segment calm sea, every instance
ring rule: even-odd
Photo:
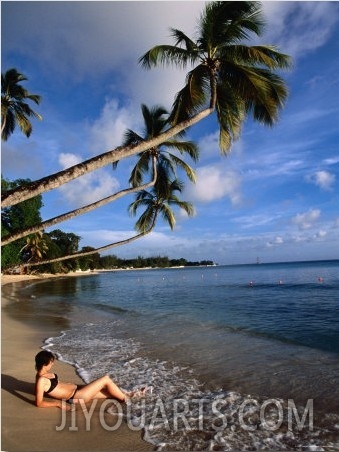
[[[87,277],[50,280],[27,287],[24,291],[32,309],[46,322],[50,316],[60,317],[60,336],[47,339],[46,347],[77,367],[79,373],[87,382],[108,372],[119,385],[128,390],[146,385],[151,388],[146,399],[146,424],[153,420],[152,428],[143,429],[144,438],[162,450],[225,450],[301,448],[315,450],[319,447],[339,449],[339,261],[313,262],[105,272]],[[303,428],[287,428],[288,400],[292,400],[300,415],[307,413]],[[175,429],[168,427],[174,419],[173,400],[180,400],[183,417],[193,423],[199,418],[203,424],[188,427],[182,418]],[[265,401],[273,408],[262,411],[271,423],[268,429],[258,411]],[[138,403],[132,414],[137,425],[143,405]],[[206,401],[202,412],[196,401],[200,398]],[[312,412],[314,417],[313,432],[308,423]],[[283,409],[283,421],[277,430],[281,413],[279,403]],[[220,400],[220,407],[212,406],[214,400]],[[216,429],[221,422],[223,428]]]

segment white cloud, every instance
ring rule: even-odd
[[[206,160],[212,157],[212,158],[217,156],[220,151],[219,150],[218,136],[219,136],[218,132],[217,131],[212,133],[204,135],[199,141],[200,159],[200,161]]]
[[[266,245],[266,246],[270,248],[271,247],[282,245],[286,242],[284,240],[281,236],[277,236],[272,240],[267,242]]]
[[[339,156],[334,156],[336,157],[333,157],[329,158],[323,160],[324,164],[329,165],[333,165],[339,163]]]
[[[326,237],[327,235],[327,231],[321,230],[319,230],[315,235],[315,239],[322,239]]]
[[[262,180],[269,177],[274,178],[278,176],[292,176],[299,173],[304,170],[306,154],[300,156],[296,153],[294,153],[290,146],[282,145],[279,142],[276,148],[272,147],[269,152],[260,150],[252,153],[243,165],[247,177],[254,180],[258,179]]]
[[[59,190],[67,201],[72,207],[77,207],[86,205],[102,199],[115,193],[119,187],[119,183],[117,179],[108,174],[105,170],[98,170],[78,178],[62,186]],[[59,159],[60,164],[63,169],[74,165],[78,163],[82,160],[78,155],[67,153],[61,153]]]
[[[121,80],[121,86],[119,87],[125,95],[129,97],[135,106],[135,108],[139,108],[140,104],[143,103],[149,106],[160,104],[165,107],[168,111],[171,109],[176,93],[185,85],[185,77],[187,72],[173,67],[165,68],[155,68],[149,71],[144,70],[136,65],[132,65],[129,70],[124,73]],[[171,42],[167,39],[167,43]]]
[[[136,235],[136,231],[130,230],[118,231],[120,230],[95,229],[97,230],[80,230],[80,234],[84,242],[89,243],[94,243],[90,246],[100,247],[110,243],[112,243],[128,239]]]
[[[221,165],[215,166],[212,165],[203,167],[197,169],[197,181],[195,185],[190,185],[188,192],[187,198],[193,198],[192,201],[210,202],[228,197],[234,205],[239,204],[241,200],[240,185],[240,176],[233,171],[225,170]]]
[[[242,229],[248,229],[266,226],[271,223],[276,221],[282,216],[282,212],[276,212],[272,214],[258,214],[242,216],[238,216],[232,220],[234,223],[239,224]]]
[[[106,252],[110,254],[115,254],[123,258],[132,258],[138,255],[145,256],[166,255],[172,258],[184,257],[189,260],[211,259],[219,263],[255,263],[258,255],[262,262],[266,262],[290,260],[301,260],[307,258],[314,258],[314,250],[317,250],[318,258],[336,258],[334,243],[339,242],[335,232],[326,232],[325,228],[320,229],[316,232],[309,230],[294,234],[285,231],[278,234],[269,232],[252,235],[233,234],[201,231],[199,235],[193,233],[191,228],[185,232],[175,233],[168,231],[154,231],[150,234],[127,245],[121,246]],[[127,230],[112,231],[99,229],[90,231],[80,229],[79,234],[82,238],[81,246],[91,246],[98,247],[134,236],[136,231],[125,229]]]
[[[305,179],[309,182],[313,183],[317,186],[324,190],[331,190],[333,185],[335,181],[335,175],[330,173],[330,172],[323,170],[319,171],[318,171],[311,175],[307,175]]]
[[[120,107],[118,101],[115,99],[106,100],[106,101],[99,118],[90,126],[90,134],[91,148],[97,153],[102,150],[107,151],[121,145],[124,132],[129,128],[133,130],[134,126],[138,121],[136,118],[141,117],[141,112],[130,111],[128,108]]]
[[[334,26],[338,20],[338,6],[336,2],[308,1],[302,2],[298,1],[288,2],[284,1],[282,2],[263,2],[263,6],[269,27],[267,35],[273,44],[279,43],[280,50],[295,57],[303,57],[306,52],[314,51],[325,44]]]
[[[300,230],[310,229],[317,220],[319,219],[321,212],[319,209],[310,209],[310,210],[304,213],[298,214],[292,219],[292,222],[297,225]]]
[[[132,61],[136,67],[138,58],[152,46],[169,42],[169,26],[185,30],[190,35],[195,24],[194,18],[198,16],[204,4],[198,1],[180,2],[180,6],[175,2],[137,2],[122,1],[100,2],[86,1],[84,2],[34,2],[8,5],[2,14],[12,20],[3,21],[9,45],[14,48],[18,47],[32,56],[41,59],[59,74],[66,71],[72,73],[72,77],[82,78],[92,73],[94,67],[97,76],[116,69],[121,73],[127,74]],[[15,28],[11,21],[15,21]]]
[[[82,161],[81,157],[78,155],[77,155],[70,153],[61,153],[59,156],[59,162],[63,170],[64,169],[65,169],[75,165]]]
[[[185,250],[189,250],[192,245],[190,238],[182,238],[170,232],[165,233],[156,231],[155,231],[131,243],[119,247],[119,255],[123,255],[127,256],[130,251],[130,257],[135,257],[137,254],[146,257],[157,255],[169,255],[176,257]],[[89,246],[100,247],[112,243],[118,242],[133,237],[137,234],[135,230],[113,231],[104,229],[91,231],[86,230],[82,230],[78,233],[82,238],[82,246],[89,245]],[[107,251],[108,254],[112,254],[114,251]]]

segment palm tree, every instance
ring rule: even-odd
[[[220,146],[223,153],[228,150],[232,141],[238,137],[241,125],[247,114],[252,113],[255,120],[271,125],[277,120],[279,110],[283,107],[287,94],[287,89],[281,77],[272,71],[289,68],[291,59],[272,46],[246,46],[241,40],[249,39],[251,33],[258,36],[262,33],[264,23],[259,2],[228,2],[207,3],[200,19],[198,38],[194,41],[178,30],[172,30],[176,41],[174,46],[156,46],[139,59],[145,69],[159,64],[176,64],[184,68],[190,63],[197,63],[196,67],[188,73],[185,86],[178,94],[174,102],[171,119],[173,126],[156,137],[133,145],[119,147],[82,162],[67,169],[48,176],[34,182],[27,186],[11,190],[1,196],[4,208],[62,185],[89,172],[157,146],[200,121],[216,111],[220,129]]]
[[[156,184],[158,192],[167,190],[168,185],[168,181],[172,175],[176,176],[176,168],[177,166],[183,169],[190,180],[195,182],[195,174],[192,168],[176,155],[166,151],[166,148],[176,150],[182,154],[187,153],[194,161],[198,161],[198,148],[192,141],[179,141],[175,138],[165,142],[161,145],[139,154],[139,159],[133,170],[129,181],[132,187],[123,190],[90,204],[44,221],[36,225],[33,225],[28,228],[16,231],[2,239],[2,245],[6,245],[27,235],[35,232],[55,225],[59,223],[89,212],[117,199],[128,194],[135,193],[141,190],[145,190]],[[131,130],[126,131],[123,145],[127,146],[136,143],[140,142],[157,135],[168,126],[167,118],[168,114],[164,107],[156,106],[151,109],[142,104],[142,111],[145,125],[144,138]],[[144,182],[144,176],[152,169],[153,174],[152,179],[148,182]],[[118,162],[113,165],[116,167]]]
[[[110,202],[114,201],[128,194],[135,193],[141,190],[146,189],[154,185],[157,179],[156,164],[156,160],[154,156],[153,163],[153,175],[152,180],[141,185],[142,186],[131,187],[127,189],[123,189],[116,193],[108,196],[100,200],[85,206],[73,210],[49,219],[37,224],[31,226],[24,229],[18,230],[3,238],[2,237],[1,245],[3,246],[42,229],[45,229],[52,226],[75,217],[89,212],[105,205]]]
[[[166,196],[169,185],[168,181],[172,176],[176,176],[176,166],[184,170],[187,176],[192,182],[196,181],[195,173],[193,169],[180,158],[168,150],[174,150],[182,154],[186,153],[191,157],[194,162],[197,162],[199,154],[196,144],[190,141],[180,141],[175,137],[172,138],[139,154],[138,160],[132,171],[129,181],[133,188],[141,185],[145,176],[149,171],[151,163],[155,157],[157,164],[157,179],[155,183],[157,193]],[[141,106],[144,122],[144,132],[142,136],[129,129],[125,132],[123,146],[135,145],[158,136],[169,126],[167,121],[168,113],[164,107],[156,106],[150,109],[145,105]],[[116,167],[118,162],[114,162],[113,166]]]
[[[31,109],[26,100],[30,100],[39,105],[41,98],[39,95],[29,93],[23,86],[19,83],[28,79],[23,74],[19,73],[16,69],[12,68],[1,75],[1,134],[2,140],[6,141],[13,132],[17,124],[18,124],[24,134],[29,137],[32,131],[32,126],[29,118],[33,116],[41,120],[42,116]]]
[[[158,193],[156,187],[153,187],[151,191],[147,191],[143,190],[138,193],[134,202],[129,206],[129,210],[132,215],[136,215],[137,210],[141,207],[147,208],[137,221],[136,224],[136,229],[140,232],[151,231],[154,227],[159,214],[161,214],[163,218],[169,225],[173,231],[176,222],[174,213],[171,207],[173,205],[178,206],[186,212],[188,216],[192,216],[194,213],[193,205],[189,202],[180,200],[174,192],[178,191],[182,193],[183,185],[177,178],[173,181],[168,182],[168,187],[166,191],[167,195],[165,197],[161,194]]]
[[[48,247],[43,237],[43,232],[39,231],[32,237],[27,237],[25,245],[21,248],[20,253],[23,260],[27,263],[40,261],[45,253],[48,251]]]
[[[178,29],[171,29],[176,44],[155,46],[143,55],[139,60],[143,67],[148,69],[159,64],[174,65],[185,68],[189,65],[194,65],[193,69],[187,74],[185,87],[176,95],[170,119],[173,125],[189,120],[195,114],[205,108],[216,110],[220,131],[220,148],[222,152],[228,151],[233,141],[239,137],[241,126],[246,116],[251,113],[255,120],[271,126],[277,119],[279,110],[283,106],[287,96],[287,89],[281,77],[271,71],[278,69],[287,69],[290,65],[290,57],[281,53],[273,46],[246,46],[243,41],[249,39],[251,33],[260,36],[262,32],[264,23],[259,3],[248,1],[220,1],[207,4],[200,18],[197,37],[194,41]]]
[[[166,191],[170,194],[165,198],[158,195],[154,186],[150,192],[143,190],[136,195],[136,200],[129,205],[129,210],[132,215],[136,215],[137,210],[142,206],[147,208],[137,221],[135,227],[139,233],[135,236],[94,249],[79,252],[65,256],[32,263],[29,262],[25,265],[30,267],[40,265],[52,263],[74,258],[86,256],[107,250],[111,248],[130,243],[152,232],[156,224],[157,219],[160,213],[168,223],[172,231],[176,223],[174,213],[170,206],[175,205],[184,210],[189,216],[193,216],[194,210],[193,205],[188,202],[180,200],[173,192],[177,191],[181,192],[183,188],[183,184],[177,180],[167,182],[170,185]]]

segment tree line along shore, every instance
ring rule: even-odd
[[[139,257],[128,259],[123,259],[113,255],[99,256],[101,254],[97,253],[90,256],[71,260],[64,265],[62,271],[58,267],[58,271],[53,271],[53,266],[49,265],[41,265],[29,273],[34,274],[55,274],[75,272],[79,271],[83,272],[101,270],[143,269],[152,268],[171,268],[209,266],[214,266],[218,265],[211,260],[190,261],[183,258],[175,259],[171,259],[167,256]],[[25,274],[26,272],[24,266],[18,266],[2,273],[6,274]]]

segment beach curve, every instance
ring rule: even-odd
[[[61,425],[62,413],[60,409],[37,409],[34,404],[34,356],[41,348],[44,339],[60,332],[56,325],[55,332],[41,324],[34,327],[25,323],[25,313],[20,319],[14,318],[8,314],[4,308],[7,304],[12,302],[11,297],[17,284],[27,284],[33,281],[58,277],[65,277],[86,276],[77,272],[67,275],[2,275],[1,280],[2,295],[1,299],[2,309],[1,317],[2,331],[1,335],[2,343],[2,353],[1,400],[2,410],[1,417],[2,423],[1,450],[13,452],[36,451],[74,451],[78,450],[87,451],[135,451],[152,450],[152,446],[142,440],[140,432],[130,430],[124,421],[117,430],[105,429],[99,419],[100,403],[96,406],[88,432],[84,415],[80,412],[72,418],[72,413],[67,413],[67,419],[65,427],[59,432],[56,428]],[[63,380],[80,384],[83,383],[72,366],[60,361],[55,362],[55,372],[61,376]],[[104,413],[108,426],[114,426],[113,418],[110,414]]]

